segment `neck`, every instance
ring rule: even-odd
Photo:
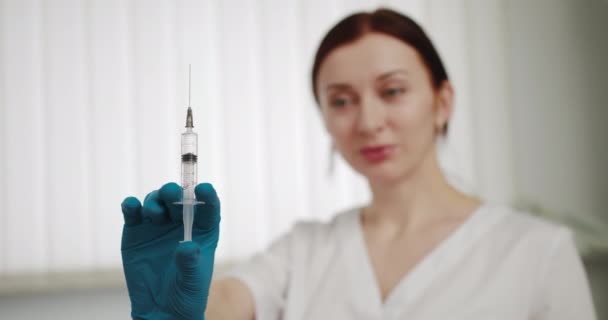
[[[377,225],[389,225],[394,228],[407,230],[418,229],[441,219],[450,218],[449,214],[461,214],[470,213],[473,204],[472,199],[461,193],[450,185],[441,171],[434,151],[429,154],[430,161],[425,161],[409,175],[391,183],[369,181],[372,194],[372,203],[364,209],[363,218],[366,223]]]

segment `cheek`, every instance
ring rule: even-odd
[[[348,140],[352,134],[353,130],[353,122],[351,117],[343,115],[337,116],[325,116],[325,124],[328,132],[336,143],[342,144]]]
[[[428,126],[432,125],[432,116],[428,110],[424,110],[427,108],[417,108],[403,111],[398,115],[394,117],[399,120],[399,126],[404,130],[406,130],[410,133],[415,133],[423,131]]]
[[[398,135],[401,142],[412,147],[417,144],[424,144],[428,143],[428,136],[433,135],[434,125],[432,106],[426,99],[420,99],[418,102],[411,101],[411,103],[391,110],[390,117],[394,132]]]

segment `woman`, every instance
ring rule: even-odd
[[[430,40],[414,21],[393,11],[383,9],[370,13],[354,14],[339,22],[322,40],[312,70],[313,91],[326,127],[336,149],[351,166],[368,180],[372,195],[371,203],[365,207],[341,213],[328,223],[300,223],[264,252],[232,270],[209,286],[218,234],[219,202],[211,186],[205,183],[197,187],[197,197],[211,205],[200,208],[194,242],[179,244],[173,261],[174,244],[179,237],[180,210],[173,203],[181,198],[179,186],[169,183],[148,196],[142,208],[136,199],[128,197],[122,205],[126,223],[123,235],[123,261],[135,318],[150,319],[179,318],[200,320],[204,309],[209,319],[581,319],[595,318],[584,270],[568,230],[505,208],[482,203],[452,187],[440,170],[436,152],[436,139],[445,134],[453,106],[453,90],[444,67]]]

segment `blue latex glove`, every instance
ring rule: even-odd
[[[164,319],[197,320],[203,319],[213,270],[215,250],[218,242],[220,214],[220,202],[212,185],[205,183],[196,186],[195,193],[197,199],[206,203],[195,207],[192,235],[193,241],[180,243],[183,239],[182,205],[173,204],[182,199],[182,188],[174,183],[169,183],[147,195],[142,206],[137,198],[129,197],[123,201],[122,207],[125,223],[123,228],[121,249],[123,266],[132,307],[131,315],[133,319],[159,320]]]

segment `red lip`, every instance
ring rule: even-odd
[[[373,146],[369,146],[365,147],[360,150],[361,154],[365,157],[368,162],[374,163],[378,163],[383,161],[390,157],[394,148],[393,146],[389,145],[377,145]]]

